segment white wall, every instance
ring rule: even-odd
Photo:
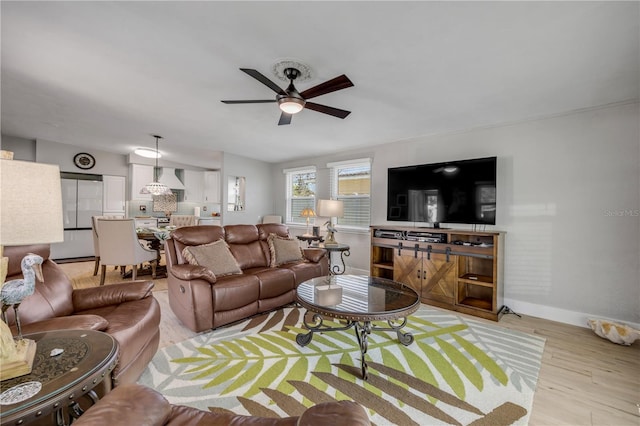
[[[240,224],[256,224],[261,222],[262,216],[273,213],[274,203],[273,198],[274,188],[271,184],[271,165],[268,163],[239,156],[227,153],[223,153],[223,166],[221,175],[222,185],[221,210],[223,225]],[[228,189],[227,183],[229,176],[243,176],[246,178],[245,199],[245,211],[227,211]]]
[[[505,303],[514,310],[531,315],[584,326],[588,316],[612,318],[637,325],[640,321],[640,139],[638,104],[626,104],[579,112],[566,115],[452,134],[425,137],[332,156],[277,164],[272,171],[274,186],[285,188],[284,168],[306,165],[317,165],[319,169],[325,168],[327,161],[372,156],[372,225],[395,224],[386,220],[387,167],[491,156],[498,156],[498,205],[496,226],[486,228],[506,231],[505,260]],[[349,267],[368,270],[368,244],[366,249],[358,247],[347,261]],[[285,199],[282,189],[276,199],[279,215],[284,213]],[[351,239],[344,233],[338,233],[339,240]]]

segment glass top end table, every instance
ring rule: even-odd
[[[408,347],[414,340],[412,333],[400,331],[407,323],[407,317],[418,309],[420,305],[419,295],[412,289],[400,283],[384,278],[355,275],[332,275],[324,277],[318,277],[301,283],[296,290],[296,301],[314,315],[309,323],[305,314],[304,325],[310,332],[296,335],[296,341],[301,347],[311,343],[314,333],[354,329],[361,352],[361,370],[363,379],[367,381],[368,373],[365,357],[367,350],[367,337],[373,331],[395,331],[400,343]],[[323,321],[326,317],[344,320],[346,325],[340,327],[327,326]],[[371,323],[375,321],[387,321],[388,327],[381,327]]]

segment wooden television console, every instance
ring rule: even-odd
[[[405,227],[389,225],[371,226],[370,276],[389,278],[412,287],[420,296],[423,303],[496,321],[500,319],[503,302],[503,252],[504,232],[481,232],[449,229]]]

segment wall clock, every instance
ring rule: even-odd
[[[93,168],[95,165],[95,158],[91,154],[85,153],[79,153],[74,156],[74,163],[78,168],[87,170]]]

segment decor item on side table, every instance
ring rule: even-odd
[[[2,159],[0,163],[0,258],[3,252],[2,247],[32,244],[42,244],[62,242],[64,238],[63,229],[61,184],[59,167],[55,165],[9,160]],[[12,299],[7,289],[7,298],[5,302],[3,289],[3,318],[5,313],[5,304],[14,306],[18,331],[18,342],[14,343],[9,329],[3,321],[0,325],[1,340],[0,355],[2,362],[0,374],[2,380],[28,374],[31,370],[36,345],[34,341],[22,339],[17,308],[24,298],[30,294],[28,289]],[[22,263],[24,279],[22,283],[28,287],[35,284],[35,276],[38,272],[33,270],[33,265],[42,264],[42,258],[26,256]],[[8,258],[2,258],[0,278],[0,286],[4,283],[7,272]],[[13,287],[18,284],[8,284]]]
[[[336,200],[318,200],[317,205],[317,215],[321,217],[328,217],[329,219],[325,224],[327,227],[327,237],[324,244],[325,246],[334,246],[338,244],[334,236],[335,232],[337,232],[332,221],[334,217],[341,218],[344,214],[344,205],[342,201]]]

